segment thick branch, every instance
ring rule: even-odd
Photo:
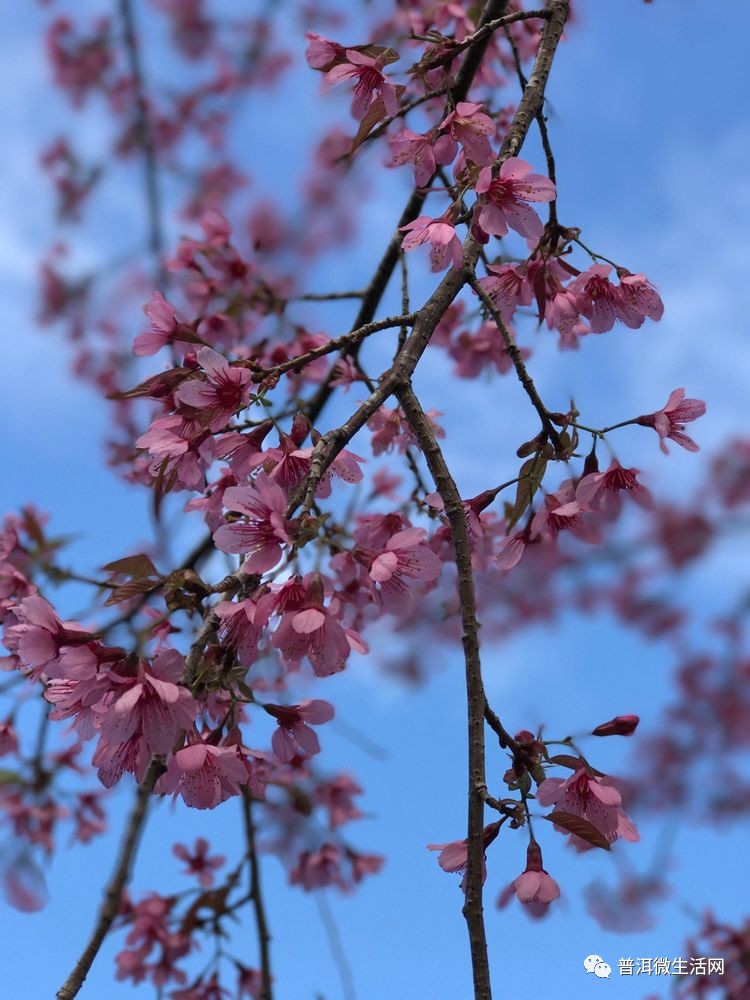
[[[69,976],[56,994],[57,1000],[73,1000],[78,994],[109,930],[120,909],[124,889],[130,877],[141,835],[146,821],[149,798],[158,779],[165,769],[161,757],[153,756],[137,792],[132,812],[128,821],[115,868],[109,883],[106,888],[103,903],[95,926],[89,942]]]

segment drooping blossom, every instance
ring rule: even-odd
[[[268,622],[273,598],[269,595],[263,595],[257,599],[250,597],[238,602],[223,601],[214,605],[214,611],[220,622],[218,633],[221,642],[236,650],[238,659],[241,665],[248,667],[255,661],[258,644],[264,628]]]
[[[156,482],[161,483],[164,492],[176,486],[186,489],[202,491],[205,484],[205,471],[212,463],[214,456],[214,441],[209,430],[200,425],[198,421],[184,418],[177,413],[153,419],[149,430],[135,440],[136,447],[148,450],[153,460],[149,467],[149,472]]]
[[[285,513],[287,502],[284,492],[270,477],[261,472],[249,486],[231,487],[225,491],[223,501],[226,508],[244,515],[242,520],[224,524],[215,531],[213,536],[216,545],[221,551],[248,556],[242,566],[244,571],[250,573],[261,573],[270,569],[278,563],[284,545],[290,541]]]
[[[7,648],[18,656],[31,679],[36,680],[43,673],[54,673],[59,666],[60,658],[68,648],[86,646],[94,637],[81,626],[74,622],[60,620],[51,605],[42,596],[32,595],[25,598],[12,609],[17,623],[6,626],[4,642]]]
[[[495,126],[492,119],[482,111],[482,104],[463,101],[457,103],[455,107],[441,123],[440,128],[444,133],[438,141],[436,151],[439,155],[439,163],[452,162],[457,152],[457,143],[461,144],[466,158],[474,164],[485,167],[492,163],[494,155],[487,137],[495,132]]]
[[[638,329],[647,317],[657,321],[663,314],[663,304],[658,294],[644,275],[622,274],[619,285],[612,284],[609,277],[612,271],[612,265],[595,262],[588,270],[579,274],[569,286],[568,291],[575,296],[580,311],[590,322],[591,332],[596,334],[606,332],[611,329],[617,319],[631,329]]]
[[[516,264],[488,265],[489,275],[480,279],[479,283],[498,310],[505,323],[510,323],[518,307],[531,305],[533,292],[525,266]]]
[[[264,704],[265,711],[277,720],[277,727],[272,736],[272,748],[277,758],[285,764],[298,755],[313,756],[321,750],[317,735],[309,726],[323,724],[334,718],[334,708],[329,702],[319,699],[305,700],[297,705],[285,706],[270,704]]]
[[[239,794],[242,786],[249,782],[249,774],[246,764],[237,747],[233,746],[216,746],[198,741],[185,746],[169,758],[166,772],[159,780],[156,787],[157,793],[180,795],[188,806],[199,809],[213,808],[230,797]]]
[[[548,778],[540,784],[537,790],[537,800],[541,806],[556,806],[550,816],[554,822],[554,812],[558,811],[579,816],[591,823],[610,843],[619,838],[633,842],[640,840],[638,831],[621,807],[622,797],[610,778],[590,774],[585,767],[579,767],[568,779]],[[579,850],[587,850],[592,846],[577,835],[571,835],[570,843]]]
[[[643,507],[650,510],[653,506],[653,499],[650,493],[638,480],[639,470],[623,468],[617,460],[613,460],[608,469],[603,472],[592,472],[582,478],[575,489],[575,499],[583,510],[602,510],[606,513],[614,514],[619,512],[620,498],[623,494],[629,496]]]
[[[299,885],[306,891],[322,888],[333,884],[345,890],[346,885],[341,868],[343,860],[341,848],[336,844],[328,842],[323,844],[317,851],[304,850],[298,857],[297,864],[288,877],[291,885]]]
[[[561,896],[558,884],[544,869],[541,849],[536,842],[531,842],[527,849],[527,862],[525,870],[501,893],[497,903],[500,908],[504,907],[514,895],[523,904],[528,915],[536,919],[544,917],[547,913],[550,904]]]
[[[149,753],[165,754],[171,751],[179,732],[190,728],[199,709],[189,691],[177,683],[183,671],[184,657],[175,650],[166,650],[155,658],[151,664],[139,661],[136,676],[124,677],[112,674],[113,688],[117,689],[119,681],[120,692],[108,707],[101,723],[100,732],[103,741],[109,744],[125,743],[135,736],[142,740]]]
[[[706,403],[700,399],[685,398],[685,388],[679,388],[672,391],[664,407],[654,413],[640,416],[636,422],[641,425],[653,427],[660,436],[660,446],[663,452],[668,453],[665,439],[671,439],[687,450],[693,452],[699,451],[699,447],[684,431],[686,423],[694,421],[706,413]]]
[[[421,216],[401,227],[401,231],[406,232],[401,245],[403,250],[407,252],[425,243],[429,243],[432,249],[430,256],[432,272],[439,272],[452,263],[454,267],[459,268],[463,266],[463,247],[452,222],[448,221],[445,215],[437,220],[425,215]]]
[[[486,197],[480,202],[477,220],[482,230],[491,235],[506,236],[510,227],[529,240],[539,240],[543,231],[543,225],[538,215],[529,206],[529,202],[551,202],[556,196],[555,185],[545,176],[532,173],[532,165],[513,156],[504,161],[497,176],[493,176],[492,168],[488,166],[482,167],[476,187],[477,193]]]
[[[342,774],[317,786],[313,795],[314,801],[328,811],[329,817],[328,829],[332,831],[337,827],[355,819],[361,818],[365,814],[353,803],[353,796],[362,794],[362,788],[348,775]]]
[[[309,579],[295,578],[287,583],[279,594],[281,601],[281,618],[273,636],[272,643],[292,665],[296,665],[304,656],[309,660],[317,676],[327,676],[343,669],[351,651],[365,652],[368,647],[356,631],[343,625],[340,619],[344,609],[339,599],[335,598],[325,605],[323,582],[318,574],[311,574]]]

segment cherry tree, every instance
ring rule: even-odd
[[[577,888],[582,855],[601,850],[623,858],[616,886],[596,882],[586,890],[591,917],[612,930],[643,926],[670,889],[667,863],[645,877],[628,868],[642,819],[674,809],[741,819],[750,802],[748,775],[724,751],[749,744],[745,596],[732,592],[708,643],[676,581],[742,521],[750,495],[750,442],[738,438],[700,465],[702,482],[680,506],[647,487],[648,472],[676,449],[698,452],[705,403],[697,386],[666,385],[647,413],[612,411],[602,426],[585,398],[566,397],[565,382],[535,379],[535,346],[551,339],[568,362],[582,360],[594,338],[655,337],[667,303],[636,261],[617,261],[566,212],[550,113],[558,62],[573,61],[580,32],[574,1],[457,3],[402,0],[350,9],[328,4],[243,5],[197,0],[126,0],[84,8],[50,2],[44,43],[54,85],[72,108],[65,133],[50,136],[40,161],[55,191],[60,226],[41,265],[39,320],[66,336],[76,377],[108,400],[107,464],[152,505],[153,537],[146,545],[120,523],[98,565],[71,568],[53,507],[8,513],[0,537],[0,583],[6,679],[2,685],[0,829],[8,842],[2,874],[8,903],[30,913],[45,905],[45,872],[63,837],[110,840],[115,863],[87,938],[60,977],[58,1000],[79,996],[106,937],[120,942],[112,979],[178,1000],[279,996],[262,870],[272,854],[287,872],[290,912],[299,893],[353,892],[387,863],[376,845],[356,846],[349,827],[375,806],[354,774],[326,760],[326,731],[336,722],[336,675],[364,665],[407,684],[416,714],[439,647],[451,650],[456,692],[464,691],[466,768],[463,787],[445,789],[456,803],[454,839],[424,846],[456,881],[468,939],[466,996],[492,997],[486,920],[496,901],[506,920],[541,919]],[[610,719],[584,718],[573,737],[551,716],[540,726],[487,694],[487,656],[542,622],[557,624],[571,611],[611,615],[621,628],[667,643],[679,668],[659,725],[642,734],[635,704]],[[150,815],[168,799],[243,829],[243,850],[232,858],[184,825],[185,809],[175,810],[170,855],[190,882],[179,894],[130,882]],[[676,984],[678,996],[746,996],[748,930],[707,911],[685,953],[722,956],[724,977],[686,966]],[[143,246],[115,232],[94,268],[80,266],[76,252],[96,216],[125,188],[136,203]],[[451,368],[452,391],[469,414],[477,380],[495,379],[498,410],[467,433],[443,418],[429,374],[436,364]],[[381,225],[388,237],[370,255],[351,252],[367,224],[367,202],[396,177],[410,192]],[[468,439],[487,469],[484,489],[469,497],[461,487],[461,453]],[[636,749],[615,775],[601,771],[603,740]],[[133,799],[125,829],[109,830],[107,817],[114,788]],[[291,96],[300,87],[321,108],[321,121],[300,123]],[[570,850],[564,869],[548,872],[544,856],[564,839]],[[263,194],[252,177],[261,164],[278,166],[277,184]],[[259,95],[262,109],[248,134],[242,104]],[[83,122],[97,121],[97,149],[79,141]],[[704,783],[721,760],[722,785]],[[633,377],[643,356],[633,338]]]

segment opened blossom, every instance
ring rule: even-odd
[[[494,134],[495,128],[493,120],[483,111],[481,104],[465,101],[456,103],[455,109],[448,114],[439,127],[444,133],[438,141],[439,163],[452,162],[457,152],[457,143],[461,143],[466,159],[479,166],[487,166],[493,162],[494,155],[487,136]]]
[[[463,247],[452,223],[444,216],[436,220],[428,216],[420,216],[411,222],[401,227],[401,231],[406,232],[401,245],[403,250],[407,252],[425,243],[429,243],[432,249],[430,256],[432,272],[439,272],[452,263],[454,267],[459,268],[463,266]]]
[[[556,196],[555,184],[545,176],[533,173],[530,164],[513,156],[504,161],[496,177],[491,166],[486,166],[480,171],[476,189],[477,194],[486,196],[480,202],[477,220],[482,230],[490,235],[505,236],[510,228],[525,238],[538,241],[543,233],[543,225],[537,213],[529,206],[529,202],[551,202]]]
[[[242,515],[242,520],[224,524],[215,531],[213,536],[216,546],[223,552],[246,555],[243,570],[249,573],[263,573],[276,565],[281,557],[283,546],[290,541],[285,513],[287,504],[286,496],[281,488],[265,474],[261,473],[249,486],[231,487],[224,492],[223,502],[225,507]]]
[[[125,743],[135,736],[143,742],[149,753],[167,754],[171,750],[179,733],[190,728],[199,709],[189,691],[177,683],[184,669],[184,657],[175,650],[165,650],[150,664],[140,660],[135,676],[123,677],[112,674],[114,691],[119,686],[120,691],[108,707],[100,727],[102,741],[111,744]]]
[[[134,353],[139,356],[146,356],[155,354],[165,346],[177,343],[181,337],[190,342],[194,342],[196,338],[192,330],[178,319],[174,308],[164,297],[160,292],[154,292],[150,302],[144,307],[144,311],[150,322],[150,328],[137,336],[134,342]]]
[[[196,353],[197,360],[205,374],[206,379],[194,378],[182,383],[175,395],[177,400],[199,411],[198,419],[215,432],[224,428],[233,415],[247,406],[250,398],[252,382],[252,374],[247,368],[230,365],[226,359],[211,348],[203,347]]]
[[[679,388],[672,391],[664,407],[654,413],[639,417],[636,422],[641,425],[653,427],[659,433],[661,450],[668,454],[665,439],[671,439],[687,450],[696,453],[700,447],[684,431],[686,423],[694,421],[706,413],[706,404],[702,400],[689,398],[685,398],[685,388]]]
[[[623,468],[617,460],[613,460],[608,469],[603,472],[594,472],[582,477],[575,490],[575,499],[582,509],[604,510],[606,514],[619,512],[620,498],[623,494],[629,496],[643,507],[650,510],[653,506],[653,499],[650,493],[638,480],[639,470]]]
[[[340,619],[344,607],[336,598],[328,605],[324,605],[322,585],[314,580],[309,589],[302,585],[297,599],[288,603],[273,636],[272,643],[292,665],[297,665],[304,656],[309,660],[317,676],[327,676],[343,669],[351,651],[366,652],[367,646],[356,631],[344,627]]]
[[[383,550],[373,558],[369,573],[370,579],[376,584],[384,609],[396,613],[404,610],[404,604],[410,606],[412,598],[409,585],[413,581],[433,582],[440,574],[442,566],[441,559],[425,544],[426,530],[419,528],[408,528],[391,536]]]
[[[208,856],[209,844],[206,839],[202,837],[197,837],[194,846],[191,851],[186,845],[179,843],[173,846],[172,853],[187,865],[184,873],[197,876],[200,885],[204,888],[210,888],[214,881],[214,872],[224,865],[226,858],[222,855]]]
[[[555,809],[548,817],[554,821],[555,812],[571,813],[588,821],[611,843],[620,838],[634,843],[640,839],[637,829],[621,807],[622,800],[621,795],[609,777],[590,774],[585,767],[580,767],[568,779],[548,778],[539,785],[536,793],[539,804],[545,807],[554,805]],[[592,845],[576,835],[571,835],[570,843],[579,850],[588,850]]]
[[[643,275],[622,274],[619,285],[612,284],[609,277],[613,269],[610,264],[594,263],[589,269],[576,277],[569,287],[569,291],[575,298],[581,313],[588,318],[592,333],[602,333],[611,330],[616,320],[633,329],[639,328],[647,317],[658,321],[663,314],[663,304],[657,292]]]
[[[405,127],[397,135],[390,139],[393,165],[401,165],[407,163],[413,164],[416,184],[420,187],[424,187],[429,184],[436,171],[438,162],[445,163],[450,161],[443,159],[438,159],[439,149],[436,145],[436,140],[434,134],[418,134]]]
[[[393,118],[398,114],[398,96],[395,85],[387,80],[382,71],[386,61],[382,56],[376,57],[369,56],[354,49],[347,49],[343,60],[327,71],[325,79],[329,84],[335,85],[346,80],[355,80],[354,97],[351,113],[358,119],[364,118],[373,102],[379,97],[382,99],[386,113]]]
[[[156,791],[161,794],[173,793],[174,797],[181,796],[187,806],[200,809],[213,808],[226,799],[240,793],[242,786],[247,785],[251,774],[237,746],[215,746],[201,741],[184,746],[169,758],[166,772],[157,782]]]
[[[427,849],[431,851],[439,851],[438,863],[443,870],[449,873],[461,873],[463,877],[460,887],[465,892],[466,874],[468,859],[468,848],[467,839],[441,844],[428,844]],[[487,848],[497,836],[500,830],[500,822],[495,822],[485,827],[483,831],[483,848],[486,852]],[[487,856],[483,856],[482,882],[486,881],[487,872],[485,860]]]

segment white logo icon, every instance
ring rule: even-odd
[[[587,974],[593,973],[599,978],[609,978],[611,972],[611,968],[599,955],[589,955],[584,961],[584,967]]]

